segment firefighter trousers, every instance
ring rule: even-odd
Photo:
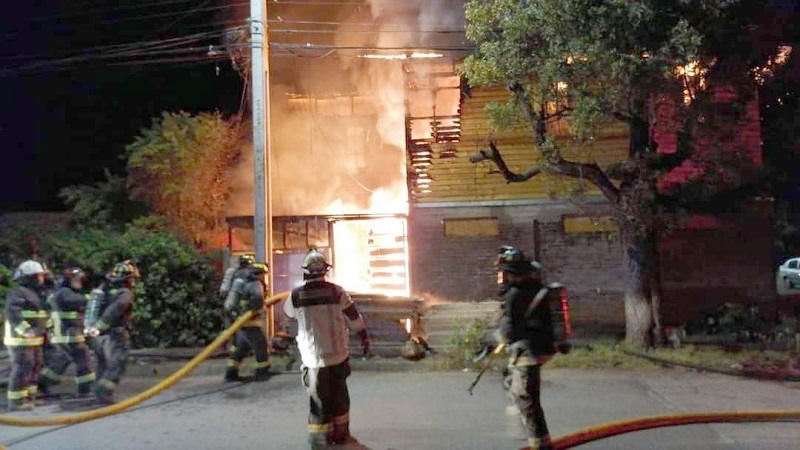
[[[38,390],[37,385],[37,368],[40,358],[41,346],[7,346],[7,350],[9,355],[9,361],[11,366],[8,380],[7,395],[9,406],[22,403],[33,399]]]
[[[344,443],[350,437],[349,426],[349,420],[350,398],[346,381],[351,372],[348,360],[338,365],[320,368],[302,367],[302,381],[310,398],[310,412],[308,422],[309,442],[312,449],[325,448],[325,444],[335,444]]]
[[[268,369],[270,365],[269,360],[269,352],[265,336],[260,327],[252,326],[247,326],[240,329],[235,335],[232,343],[229,349],[230,354],[230,358],[228,362],[229,367],[238,368],[242,361],[252,352],[256,360],[256,370],[259,371]]]
[[[127,338],[123,333],[110,333],[98,336],[94,340],[94,348],[97,365],[97,380],[95,386],[95,391],[99,400],[111,400],[116,387],[124,375],[126,368],[128,351]]]
[[[83,395],[88,394],[95,379],[95,373],[90,369],[89,358],[89,347],[84,343],[70,343],[68,344],[53,344],[51,349],[48,349],[45,353],[45,366],[39,378],[39,384],[46,388],[60,383],[61,376],[63,375],[70,364],[74,364],[76,369],[76,375],[75,380],[78,390],[78,394]]]
[[[551,450],[552,446],[543,410],[540,401],[541,373],[541,364],[511,367],[511,382],[510,391],[519,410],[526,433],[530,449],[535,450]]]

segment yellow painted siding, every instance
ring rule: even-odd
[[[463,99],[461,110],[461,141],[454,144],[432,144],[432,160],[427,172],[432,181],[427,192],[418,192],[416,198],[419,203],[539,199],[567,194],[576,187],[577,181],[542,175],[522,183],[507,183],[492,162],[471,163],[468,158],[482,148],[488,148],[488,141],[494,141],[511,170],[520,173],[538,164],[539,158],[531,128],[499,131],[492,126],[485,111],[486,103],[505,101],[509,94],[503,88],[489,89],[473,89],[471,98]],[[565,158],[578,161],[595,161],[602,167],[623,160],[627,153],[627,130],[623,124],[609,126],[596,135],[590,144],[571,143],[565,133],[566,125],[560,122],[552,127],[562,153]],[[442,151],[455,147],[455,157],[440,158]],[[593,186],[588,186],[587,195],[601,195]]]

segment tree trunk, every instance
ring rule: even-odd
[[[654,249],[655,251],[652,232],[637,232],[631,225],[623,228],[622,239],[627,272],[626,277],[626,288],[624,297],[626,325],[626,344],[637,347],[651,347],[653,342],[654,317],[655,317],[652,300],[652,277]]]
[[[653,331],[653,345],[657,347],[663,346],[665,338],[661,318],[662,291],[661,274],[661,268],[660,251],[658,245],[658,234],[654,232],[653,241],[653,261],[651,273],[652,279],[651,291],[652,299]]]

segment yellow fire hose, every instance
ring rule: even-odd
[[[206,359],[217,349],[230,339],[239,329],[251,319],[254,313],[250,311],[242,315],[229,327],[225,330],[212,342],[186,364],[159,383],[144,392],[115,404],[85,412],[48,417],[31,418],[6,415],[0,415],[0,424],[14,426],[36,427],[53,426],[79,423],[104,417],[115,414],[149,399],[173,385],[187,375]],[[273,296],[266,300],[265,306],[270,306],[286,298],[289,293],[285,292]],[[0,445],[0,450],[6,449]]]
[[[673,415],[658,416],[633,419],[591,427],[556,439],[553,443],[553,448],[557,450],[568,449],[594,441],[614,436],[632,432],[664,427],[716,423],[742,423],[765,422],[800,422],[800,411],[742,411],[738,412],[719,412]]]

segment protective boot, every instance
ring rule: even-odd
[[[102,405],[110,405],[115,403],[113,397],[114,391],[108,387],[102,384],[98,383],[95,387],[95,396],[98,403]]]
[[[9,412],[20,411],[32,411],[35,407],[34,403],[27,400],[28,399],[12,400],[8,399],[8,408]]]
[[[91,395],[92,387],[92,383],[82,383],[77,385],[77,397],[82,398],[83,398],[87,397]]]
[[[238,368],[236,367],[228,367],[226,370],[224,378],[225,383],[226,382],[237,382],[241,381],[241,377],[239,375]]]
[[[309,433],[308,438],[309,446],[310,450],[326,450],[330,449],[329,442],[327,438],[325,433]]]
[[[550,436],[545,436],[541,438],[528,438],[529,448],[532,450],[553,450],[552,442]]]
[[[256,369],[253,380],[257,382],[260,381],[266,381],[270,379],[272,375],[269,370],[269,367],[265,368],[262,368]]]

